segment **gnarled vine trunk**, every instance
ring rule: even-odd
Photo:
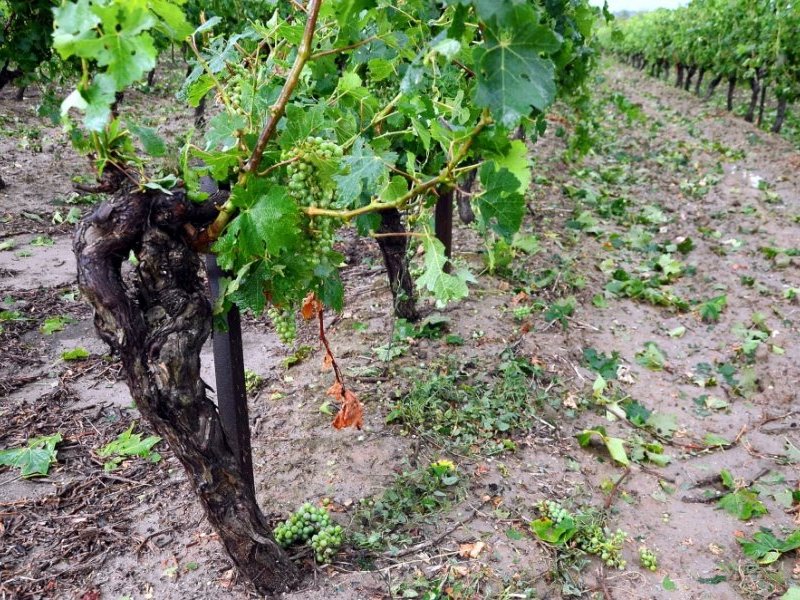
[[[774,133],[778,133],[781,131],[783,123],[786,117],[788,104],[788,98],[783,96],[778,99],[778,101],[775,120],[772,126],[771,131]]]
[[[411,321],[415,321],[419,318],[414,290],[414,283],[409,271],[407,254],[409,244],[406,230],[403,224],[400,212],[396,209],[390,209],[381,212],[381,223],[377,240],[384,260],[394,301],[394,311],[396,316]]]
[[[709,100],[713,95],[716,89],[722,80],[724,76],[720,74],[715,76],[709,84],[706,93],[704,97],[705,100]]]
[[[736,85],[737,81],[737,77],[734,75],[728,77],[728,87],[726,103],[726,107],[728,111],[733,111],[733,102]]]
[[[74,241],[80,288],[95,309],[95,325],[102,339],[120,354],[132,396],[142,414],[180,459],[211,523],[240,572],[262,593],[278,593],[298,582],[298,572],[286,553],[276,544],[235,455],[225,437],[216,406],[208,399],[200,374],[200,351],[211,330],[211,306],[202,277],[203,265],[198,255],[181,237],[184,225],[202,226],[214,218],[215,209],[190,203],[179,190],[170,196],[158,192],[122,190],[78,225]],[[123,277],[121,266],[133,249],[140,262],[131,276]]]

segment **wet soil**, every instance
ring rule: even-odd
[[[798,527],[797,505],[786,504],[786,492],[797,490],[800,455],[800,348],[798,344],[800,157],[796,148],[684,93],[622,66],[608,65],[598,91],[600,126],[596,151],[580,163],[564,162],[565,140],[550,134],[531,147],[535,173],[524,231],[539,240],[539,252],[519,255],[512,269],[479,277],[467,300],[438,311],[423,300],[422,309],[448,318],[448,334],[462,338],[463,346],[448,345],[444,339],[400,340],[404,354],[386,363],[375,350],[392,342],[391,298],[377,245],[345,235],[347,303],[343,314],[328,316],[329,340],[367,411],[363,431],[334,431],[323,408],[331,374],[322,370],[313,327],[301,328],[298,344],[316,348],[299,366],[284,367],[287,355],[265,319],[244,319],[245,365],[264,379],[250,399],[257,495],[264,512],[276,522],[307,500],[331,499],[335,520],[351,527],[360,500],[381,493],[404,468],[442,458],[454,459],[465,485],[449,509],[415,525],[411,535],[419,550],[400,556],[346,546],[332,566],[315,567],[306,555],[298,558],[308,573],[301,589],[287,599],[369,599],[407,597],[501,598],[536,597],[735,599],[779,597],[800,571],[794,551],[767,568],[745,556],[738,541],[767,526],[781,538]],[[73,154],[63,133],[34,116],[35,92],[22,103],[0,94],[0,225],[0,309],[6,317],[0,324],[0,449],[21,446],[29,436],[63,434],[57,461],[46,478],[23,480],[12,470],[0,467],[0,598],[247,598],[253,594],[234,573],[169,449],[159,444],[160,462],[131,459],[114,472],[105,472],[98,450],[139,418],[114,358],[93,333],[91,313],[75,286],[69,224],[53,223],[71,208],[91,209],[72,193],[70,177],[88,173],[86,162]],[[547,374],[536,386],[537,421],[513,437],[516,450],[495,456],[450,454],[427,438],[386,423],[386,415],[415,383],[456,364],[476,382],[490,379],[509,350]],[[624,572],[566,557],[530,534],[527,525],[541,499],[557,500],[575,510],[593,507],[606,513],[608,528],[627,531]],[[617,269],[648,278],[664,276],[664,267],[646,266],[666,254],[680,262],[680,275],[661,287],[688,301],[686,311],[602,292]],[[633,451],[636,437],[661,445],[671,460],[665,467],[643,460],[617,465],[602,445],[579,446],[574,435],[601,426]],[[148,114],[167,137],[191,116],[177,109],[168,77],[160,88],[125,98],[130,110]],[[718,507],[722,469],[757,491],[769,514],[744,522]],[[476,232],[464,227],[455,230],[455,258],[477,273],[485,270]],[[598,377],[585,358],[587,348],[617,358],[620,366],[601,394],[592,391]],[[655,427],[642,428],[614,416],[615,407],[633,402],[658,416]],[[638,547],[644,544],[658,553],[659,567],[654,573],[638,567]],[[545,309],[574,297],[573,310],[559,324]],[[727,300],[716,321],[704,315],[703,303],[723,295]],[[476,558],[459,557],[459,545],[480,540],[487,546]],[[80,347],[90,352],[86,360],[63,362],[61,352]],[[640,357],[652,341],[663,359],[657,365]],[[64,317],[63,329],[46,335],[43,330],[52,317]],[[204,381],[214,382],[210,348],[204,354]],[[684,253],[672,248],[689,238],[693,249]],[[604,208],[619,199],[617,214]]]

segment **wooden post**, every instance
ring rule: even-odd
[[[238,458],[243,476],[255,496],[251,443],[244,368],[240,315],[237,307],[233,306],[227,313],[227,331],[213,331],[213,349],[218,409],[223,430],[231,449]],[[216,300],[220,293],[219,279],[224,274],[218,266],[215,255],[207,255],[206,262],[212,302]]]
[[[444,244],[445,254],[449,261],[452,255],[453,204],[453,190],[447,190],[440,195],[435,207],[435,236]],[[445,272],[450,272],[450,262],[445,265]]]

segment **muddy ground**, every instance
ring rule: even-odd
[[[471,229],[456,230],[456,260],[481,274],[468,299],[439,311],[422,299],[425,315],[445,318],[444,334],[393,324],[386,278],[375,243],[345,235],[347,308],[328,319],[331,343],[367,410],[363,431],[334,431],[324,400],[331,375],[323,371],[312,328],[301,329],[298,344],[315,350],[291,369],[283,364],[292,351],[281,346],[265,319],[244,319],[245,366],[263,379],[250,398],[258,502],[276,523],[303,502],[329,499],[332,515],[351,535],[332,565],[315,567],[307,552],[296,552],[307,575],[296,599],[463,598],[779,598],[800,576],[796,550],[765,566],[745,554],[740,543],[765,527],[782,540],[798,529],[798,464],[800,457],[798,222],[800,218],[800,153],[790,143],[623,66],[607,65],[598,88],[597,150],[581,162],[564,162],[567,139],[556,135],[564,120],[554,115],[549,134],[532,147],[535,174],[524,231],[535,243],[510,266],[485,273],[485,251]],[[61,132],[35,116],[36,89],[21,103],[0,95],[0,241],[0,448],[21,447],[29,437],[62,433],[56,461],[46,478],[21,479],[18,471],[0,466],[0,598],[244,598],[254,595],[237,577],[193,496],[179,465],[163,442],[155,447],[162,460],[129,459],[108,473],[99,450],[136,421],[136,430],[148,434],[122,381],[119,365],[93,333],[90,310],[79,294],[70,247],[70,218],[90,211],[97,198],[74,195],[70,178],[89,172]],[[507,430],[489,423],[487,439],[459,445],[436,429],[440,413],[386,423],[393,410],[420,400],[405,396],[416,384],[452,375],[459,389],[493,388],[512,364],[524,367],[525,418]],[[551,500],[625,535],[625,570],[609,568],[571,546],[545,543],[529,529],[541,500]],[[432,460],[452,459],[460,481],[440,491],[438,508],[426,515],[384,493],[404,489],[404,473],[425,474]],[[165,73],[154,87],[126,97],[127,110],[143,114],[169,138],[189,118],[172,99],[175,83]],[[384,543],[367,547],[356,534],[370,533],[370,499],[403,514]],[[599,428],[624,445],[629,465],[615,463],[599,436],[582,448],[575,435]],[[735,491],[766,513],[743,520],[720,507],[720,498]],[[637,555],[644,544],[659,557],[656,571],[641,568]],[[62,352],[83,347],[89,357],[65,362]],[[205,381],[213,382],[211,350],[204,354]],[[619,285],[624,279],[641,281],[641,287]],[[723,470],[735,480],[724,488]]]

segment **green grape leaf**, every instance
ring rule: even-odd
[[[241,209],[240,215],[230,225],[238,235],[237,240],[241,250],[245,255],[262,256],[266,253],[273,256],[297,246],[299,230],[299,212],[296,204],[288,195],[283,187],[273,185],[262,179],[251,179],[245,188],[239,185],[233,187],[230,200],[235,206]]]
[[[678,428],[678,422],[676,417],[672,415],[657,413],[652,413],[647,419],[645,425],[653,429],[658,434],[665,437],[672,437],[672,436]]]
[[[132,5],[123,5],[116,3],[105,6],[95,3],[92,10],[101,20],[102,34],[89,39],[83,39],[73,42],[74,54],[80,57],[96,60],[99,67],[106,67],[106,72],[115,83],[118,91],[140,79],[156,65],[157,52],[152,38],[147,31],[155,26],[157,22],[153,15],[143,8]]]
[[[319,133],[323,128],[325,124],[325,105],[321,103],[313,107],[290,105],[286,107],[286,127],[280,137],[279,143],[282,149],[289,149],[301,142],[310,136]]]
[[[572,518],[566,517],[557,523],[546,517],[542,517],[530,523],[530,527],[533,533],[541,540],[549,543],[561,545],[565,543],[575,536],[579,529]]]
[[[299,240],[299,213],[297,205],[286,193],[284,188],[277,186],[269,186],[257,203],[250,211],[256,230],[265,243],[266,252],[271,255],[276,255],[282,251],[287,251],[295,247]]]
[[[743,521],[747,521],[754,517],[765,515],[768,511],[761,501],[758,500],[758,495],[754,492],[748,489],[740,489],[723,496],[719,501],[718,506],[730,514]]]
[[[605,446],[613,460],[623,465],[628,465],[630,462],[625,449],[625,441],[620,438],[611,437],[607,435],[604,427],[595,427],[597,428],[585,430],[575,436],[581,448],[589,445],[593,437],[598,437]]]
[[[446,273],[444,269],[447,261],[444,250],[444,245],[436,238],[432,236],[424,236],[422,243],[425,254],[423,274],[417,280],[417,286],[421,289],[426,289],[431,292],[436,300],[437,307],[443,307],[447,302],[464,298],[468,295],[467,281],[469,280],[467,274],[460,272],[454,275]]]
[[[718,322],[721,314],[727,305],[727,295],[721,295],[711,299],[700,305],[699,311],[702,321],[708,323],[714,323]]]
[[[160,454],[150,451],[154,446],[160,442],[162,438],[155,436],[150,436],[143,438],[141,433],[133,433],[136,424],[135,420],[126,431],[121,433],[113,440],[98,450],[98,455],[103,458],[110,458],[104,465],[104,470],[110,472],[117,468],[125,458],[137,456],[148,459],[152,462],[158,462],[161,458]]]
[[[337,311],[341,311],[344,304],[344,286],[339,272],[332,260],[323,261],[315,268],[314,275],[318,278],[319,282],[316,290],[317,295],[324,305],[329,307]]]
[[[760,531],[755,533],[750,541],[743,538],[737,538],[745,555],[756,560],[761,564],[770,564],[774,562],[784,553],[800,548],[800,529],[797,529],[784,540],[779,540],[769,529],[763,528]]]
[[[218,148],[224,151],[229,150],[235,147],[237,143],[237,131],[244,129],[247,125],[247,121],[243,115],[222,112],[214,117],[209,122],[209,127],[206,137],[206,150]]]
[[[230,150],[224,151],[210,151],[208,152],[196,149],[191,149],[191,155],[201,159],[208,168],[210,175],[218,181],[228,180],[228,176],[232,168],[239,164],[241,156],[238,148],[231,148]],[[187,170],[192,170],[187,165]]]
[[[504,168],[512,173],[519,183],[518,192],[524,195],[528,189],[532,179],[531,168],[531,164],[529,156],[529,150],[524,142],[520,140],[514,140],[509,145],[504,155],[494,154],[490,156],[500,170]]]
[[[479,172],[480,181],[484,188],[484,192],[478,200],[478,207],[484,226],[489,227],[510,242],[515,234],[520,228],[524,214],[525,206],[524,196],[519,193],[520,182],[506,167],[497,171],[493,162],[485,162]]]
[[[90,40],[95,37],[95,29],[101,22],[100,17],[93,12],[91,0],[78,0],[74,2],[66,2],[53,9],[54,20],[53,46],[65,60],[77,52],[76,45],[82,41]]]
[[[161,21],[158,28],[173,40],[180,41],[192,34],[192,27],[187,21],[184,13],[179,5],[185,4],[185,0],[149,0],[151,10],[157,14]]]
[[[74,90],[62,103],[60,109],[62,116],[67,114],[71,108],[75,108],[84,113],[84,126],[91,131],[103,131],[111,116],[111,106],[115,99],[116,89],[113,80],[106,75],[101,73],[95,77],[88,88],[84,91]]]
[[[61,359],[65,361],[71,361],[82,360],[88,358],[90,354],[88,350],[82,347],[76,347],[70,350],[66,350],[61,353]]]
[[[229,284],[226,294],[241,310],[249,310],[257,315],[262,313],[266,304],[266,299],[264,294],[266,282],[270,279],[268,268],[263,260],[258,260],[243,267],[237,274],[237,278]]]
[[[488,21],[495,18],[501,22],[508,22],[512,16],[515,7],[525,4],[527,0],[474,0],[475,7],[480,18],[484,21]]]
[[[511,128],[534,109],[542,111],[552,103],[556,96],[555,73],[553,61],[541,57],[541,53],[553,53],[561,46],[561,39],[546,26],[538,24],[530,19],[535,14],[529,6],[518,6],[512,12],[510,18],[514,25],[510,30],[501,26],[496,19],[490,20],[485,26],[486,46],[476,49],[475,54],[478,66],[475,101],[480,106],[489,108],[495,119],[505,126]]]
[[[21,476],[25,478],[35,476],[46,476],[49,471],[50,465],[56,462],[56,447],[63,439],[61,434],[57,432],[53,435],[34,438],[30,439],[24,447],[0,450],[0,465],[19,468]]]
[[[167,147],[164,139],[160,137],[155,129],[130,123],[125,124],[133,135],[137,137],[141,143],[145,153],[154,157],[161,157],[166,155]]]
[[[194,81],[189,84],[185,92],[186,100],[190,107],[198,107],[202,99],[216,86],[213,78],[210,74],[203,73]]]
[[[379,182],[384,178],[388,177],[389,171],[388,165],[393,165],[397,159],[397,153],[391,152],[375,153],[372,149],[362,138],[358,138],[353,147],[352,153],[341,160],[346,169],[345,174],[334,176],[339,192],[339,204],[348,205],[358,198],[363,191],[369,191],[379,188]]]

